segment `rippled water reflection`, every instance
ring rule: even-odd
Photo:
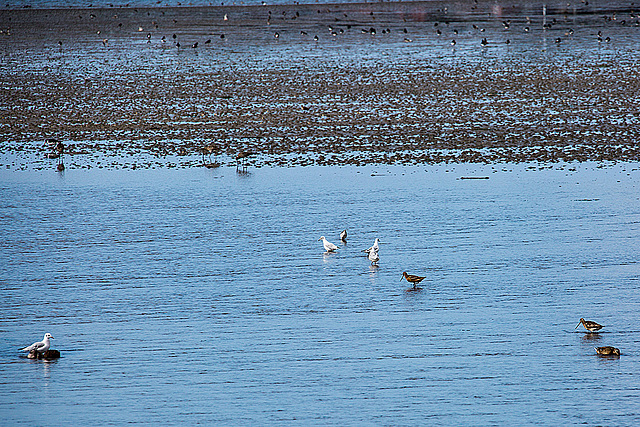
[[[142,422],[184,424],[188,423],[419,424],[426,422],[461,424],[579,423],[637,425],[639,389],[634,376],[640,366],[638,241],[640,237],[639,169],[626,163],[601,169],[590,163],[539,170],[533,165],[467,166],[260,169],[237,175],[235,170],[72,171],[58,177],[50,173],[3,173],[0,188],[2,220],[0,286],[0,414],[7,424],[33,424],[34,413],[60,424]],[[22,359],[17,349],[41,337],[47,330],[64,357],[51,364]],[[350,239],[336,254],[323,254],[320,234],[337,244],[341,229],[348,228]],[[422,293],[407,292],[401,271],[427,276]],[[380,267],[372,267],[362,252],[377,237],[381,238]],[[607,325],[596,335],[573,330],[580,316]],[[614,344],[624,353],[619,359],[598,358],[593,347]],[[489,176],[488,180],[461,180],[462,176]]]

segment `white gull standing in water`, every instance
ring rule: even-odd
[[[368,258],[371,262],[371,265],[377,265],[378,260],[379,262],[379,257],[378,252],[374,250],[370,250],[368,254]]]
[[[378,238],[376,238],[374,242],[373,246],[363,251],[364,252],[369,253],[372,251],[376,252],[376,254],[379,250],[379,244],[380,242]]]
[[[338,249],[338,247],[334,244],[326,240],[325,236],[321,236],[318,240],[322,240],[324,248],[327,252],[332,252]]]
[[[29,346],[22,349],[20,350],[23,351],[33,352],[36,351],[42,353],[46,352],[50,347],[50,339],[54,338],[50,333],[46,333],[44,336],[43,341],[39,342],[36,342]]]

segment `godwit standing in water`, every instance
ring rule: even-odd
[[[204,147],[203,147],[202,151],[202,155],[203,165],[208,168],[216,168],[220,166],[221,165],[217,162],[212,162],[211,159],[211,155],[212,153],[217,151],[217,147],[215,145],[211,144]],[[209,158],[209,163],[205,162],[205,153],[207,153]]]
[[[576,329],[582,324],[585,328],[591,332],[596,332],[603,328],[603,326],[595,322],[591,321],[587,321],[586,322],[584,318],[581,318],[578,324],[575,329]]]
[[[403,272],[403,278],[405,278],[408,282],[412,284],[413,286],[412,290],[417,290],[421,289],[421,288],[417,286],[421,281],[425,279],[425,277],[421,277],[421,276],[407,274],[406,272]]]
[[[248,151],[240,151],[236,156],[236,161],[237,161],[236,165],[238,170],[239,165],[241,160],[242,162],[243,169],[246,169],[246,165],[245,160],[246,158],[255,154],[255,153]]]

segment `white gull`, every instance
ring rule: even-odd
[[[338,249],[338,247],[334,244],[326,240],[325,236],[321,236],[318,240],[322,240],[324,248],[327,252],[332,252]]]
[[[46,333],[44,336],[43,341],[39,342],[36,342],[29,346],[22,349],[20,350],[22,351],[26,351],[30,352],[35,351],[42,353],[46,352],[50,347],[50,339],[54,338],[50,333]]]
[[[371,265],[376,265],[379,260],[378,252],[375,250],[370,250],[368,254],[368,258],[371,262]]]
[[[369,253],[372,251],[378,252],[379,250],[379,244],[380,242],[378,238],[376,238],[374,242],[373,246],[363,251],[364,252]]]

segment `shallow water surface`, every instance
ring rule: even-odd
[[[637,166],[625,163],[599,169],[596,164],[558,165],[554,169],[509,165],[465,166],[257,169],[239,175],[233,168],[129,171],[68,171],[64,174],[2,172],[0,190],[2,220],[0,278],[0,415],[6,424],[33,424],[33,413],[61,424],[138,422],[172,424],[202,423],[253,424],[292,422],[307,424],[476,424],[571,423],[637,425],[640,391],[635,375],[640,368],[639,267],[640,210]],[[63,358],[51,363],[27,360],[16,350],[40,338],[50,331]],[[599,335],[573,329],[581,316],[606,325]],[[402,271],[426,276],[421,292],[409,292]],[[361,251],[381,238],[379,267],[372,266]],[[594,346],[618,346],[624,354],[618,359],[597,357]],[[341,246],[337,253],[323,254],[320,235]],[[349,233],[348,244],[340,244],[338,234],[345,227]]]

